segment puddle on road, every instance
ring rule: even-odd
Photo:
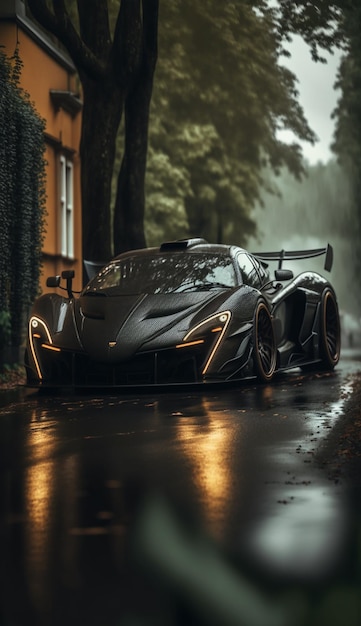
[[[262,516],[258,523],[254,524],[250,533],[248,549],[263,566],[282,576],[300,578],[317,581],[337,568],[342,559],[349,536],[350,511],[345,486],[336,481],[330,482],[324,470],[313,465],[314,455],[318,447],[326,438],[343,412],[344,405],[352,390],[352,382],[347,382],[340,387],[339,399],[320,410],[304,413],[306,431],[303,441],[296,448],[296,454],[291,454],[289,448],[276,454],[280,472],[280,480],[268,486],[264,505],[270,511],[269,515]]]
[[[279,508],[275,514],[261,521],[258,527],[254,528],[254,533],[250,543],[257,557],[267,569],[271,568],[275,573],[292,578],[312,580],[317,580],[325,576],[338,564],[344,549],[347,532],[347,524],[344,508],[330,486],[325,484],[309,487],[298,487],[291,492],[295,495],[288,495],[285,500],[278,502]]]

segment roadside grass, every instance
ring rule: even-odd
[[[25,384],[26,377],[25,372],[24,366],[17,364],[12,365],[4,364],[0,370],[0,389],[13,389],[17,387]]]

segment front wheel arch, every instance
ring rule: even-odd
[[[273,327],[272,318],[268,308],[264,300],[259,300],[256,305],[253,323],[253,364],[254,372],[258,379],[263,382],[269,382],[272,378],[275,372],[277,359],[277,354],[275,337]]]

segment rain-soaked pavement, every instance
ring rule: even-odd
[[[297,369],[267,385],[245,384],[238,387],[78,395],[68,396],[44,396],[24,391],[0,397],[1,510],[1,584],[0,626],[114,625],[243,624],[247,626],[289,625],[265,606],[258,585],[322,585],[341,569],[353,522],[347,485],[331,479],[320,461],[319,451],[336,424],[344,418],[343,407],[350,390],[350,375],[361,369],[360,353],[346,351],[333,374],[303,374]],[[245,597],[252,600],[241,620]]]

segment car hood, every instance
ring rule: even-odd
[[[191,326],[195,315],[198,319],[203,308],[207,317],[209,310],[216,311],[229,294],[229,291],[214,291],[206,293],[194,292],[187,294],[164,294],[107,296],[98,292],[81,296],[75,303],[75,318],[80,339],[83,347],[90,357],[98,360],[112,362],[128,359],[139,351],[167,348],[180,342]]]

